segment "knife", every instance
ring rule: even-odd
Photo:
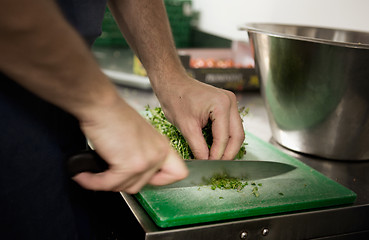
[[[102,172],[108,169],[109,167],[107,163],[93,150],[84,150],[77,154],[73,155],[67,159],[67,170],[70,177],[72,177],[78,174],[78,173],[85,172],[97,173]]]
[[[167,188],[177,188],[190,187],[202,185],[208,185],[211,178],[217,175],[225,175],[229,177],[236,178],[247,181],[260,180],[284,174],[293,170],[296,168],[295,166],[279,162],[256,160],[208,160],[184,160],[189,170],[189,175],[187,178],[172,184],[163,186]]]
[[[185,179],[175,183],[164,186],[170,188],[189,187],[202,185],[206,184],[203,179],[209,179],[216,174],[227,174],[228,176],[243,179],[248,181],[269,178],[275,176],[284,174],[293,170],[297,167],[283,163],[271,161],[253,160],[235,160],[231,161],[221,160],[184,160],[189,170],[189,176]],[[102,172],[108,169],[108,165],[94,150],[86,150],[69,158],[67,164],[67,169],[71,177],[72,177],[81,172],[90,172],[95,173]]]

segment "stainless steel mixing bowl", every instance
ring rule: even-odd
[[[246,24],[243,29],[247,30],[250,42],[253,47],[256,67],[261,81],[261,88],[267,109],[273,136],[277,142],[286,147],[293,150],[326,158],[345,160],[369,160],[369,33],[343,30],[312,27],[272,24],[254,24]]]

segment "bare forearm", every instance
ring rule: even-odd
[[[82,39],[64,19],[54,1],[42,0],[33,1],[23,0],[7,0],[2,2],[0,13],[0,27],[2,34],[0,41],[0,70],[26,88],[43,98],[70,112],[81,119],[90,106],[98,103],[104,105],[104,98],[108,102],[113,100],[117,95],[113,86],[100,70],[88,48]]]
[[[164,4],[162,0],[110,0],[109,6],[115,17],[119,25],[121,30],[129,43],[139,57],[148,73],[149,77],[156,93],[159,87],[164,89],[166,84],[172,84],[178,74],[182,76],[185,72],[178,57],[173,40],[169,23],[167,17]]]

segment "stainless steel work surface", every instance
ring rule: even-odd
[[[355,203],[349,206],[319,209],[307,212],[297,211],[290,213],[223,221],[165,229],[157,227],[145,211],[132,195],[122,194],[124,200],[134,217],[132,225],[128,230],[135,229],[138,233],[136,239],[146,239],[150,240],[161,239],[174,239],[178,240],[185,239],[292,239],[315,239],[327,237],[323,239],[366,239],[369,235],[369,162],[341,161],[334,161],[313,157],[287,150],[279,145],[272,139],[266,112],[263,101],[259,93],[255,92],[236,93],[239,104],[250,108],[250,114],[244,118],[244,128],[263,140],[271,143],[285,153],[300,160],[321,173],[355,192],[357,196]],[[119,92],[137,111],[143,111],[146,103],[153,107],[159,105],[153,92],[134,90],[127,88],[118,87]],[[135,231],[129,234],[136,234]],[[124,215],[122,219],[128,216]]]

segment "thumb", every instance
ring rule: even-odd
[[[150,179],[148,183],[152,185],[156,185],[157,186],[170,184],[183,179],[187,177],[188,175],[188,170],[184,162],[173,149],[168,154],[166,159],[158,172]]]

